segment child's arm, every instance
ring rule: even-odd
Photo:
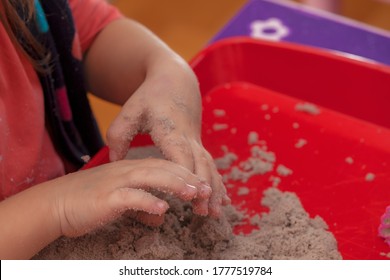
[[[30,258],[51,242],[63,235],[71,237],[82,235],[118,217],[126,210],[135,210],[157,215],[161,215],[169,208],[166,202],[147,192],[152,189],[174,195],[186,201],[196,198],[205,199],[210,195],[211,191],[209,187],[204,186],[200,179],[186,169],[169,161],[156,159],[144,159],[146,160],[119,161],[107,164],[88,170],[76,172],[32,187],[1,202],[0,207],[0,259],[25,259]]]
[[[92,44],[86,56],[85,63],[87,78],[91,92],[106,100],[123,105],[121,112],[112,124],[108,131],[107,138],[110,149],[110,157],[112,161],[124,158],[133,137],[140,132],[146,132],[151,134],[153,140],[167,158],[184,166],[204,179],[214,189],[210,200],[196,200],[193,205],[195,214],[219,216],[221,205],[229,203],[225,188],[215,166],[212,158],[202,145],[200,137],[201,125],[201,99],[197,80],[189,65],[153,34],[143,26],[129,19],[121,19],[113,22],[103,29]]]
[[[52,193],[54,189],[48,184],[42,184],[26,190],[5,200],[0,203],[0,259],[26,259],[30,258],[41,249],[61,235],[60,228],[58,224],[58,218],[53,210],[52,201]]]

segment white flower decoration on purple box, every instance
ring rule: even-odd
[[[270,18],[266,20],[256,20],[251,23],[250,26],[251,31],[250,36],[254,38],[263,39],[274,41],[279,41],[288,35],[290,32],[287,26],[284,25],[280,19],[276,18]]]

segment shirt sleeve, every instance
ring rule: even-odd
[[[111,22],[115,20],[123,17],[119,10],[110,4],[105,0],[69,0],[70,7],[72,11],[78,35],[80,41],[81,49],[83,53],[88,49],[98,33],[106,26]]]

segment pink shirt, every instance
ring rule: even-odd
[[[12,43],[4,27],[0,22],[0,153],[0,200],[10,196],[33,185],[46,181],[65,174],[64,164],[55,150],[45,126],[44,105],[43,92],[38,78],[31,64]],[[69,0],[75,22],[78,35],[75,39],[74,47],[81,46],[81,51],[85,52],[91,44],[99,31],[112,21],[121,17],[119,11],[102,0]],[[3,11],[1,6],[0,11]]]

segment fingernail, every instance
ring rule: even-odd
[[[166,202],[160,201],[159,200],[156,204],[156,213],[154,214],[161,214],[165,212],[169,207],[169,206]]]
[[[186,184],[188,190],[192,190],[190,191],[195,190],[196,192],[197,188],[198,187],[194,187],[196,186],[190,184]]]
[[[189,184],[186,184],[187,190],[186,188],[186,192],[190,197],[191,195],[191,198],[195,197],[197,195],[198,191],[197,187],[194,186]]]
[[[200,188],[200,197],[205,198],[209,198],[212,192],[212,188],[208,185],[206,184],[202,184]]]

